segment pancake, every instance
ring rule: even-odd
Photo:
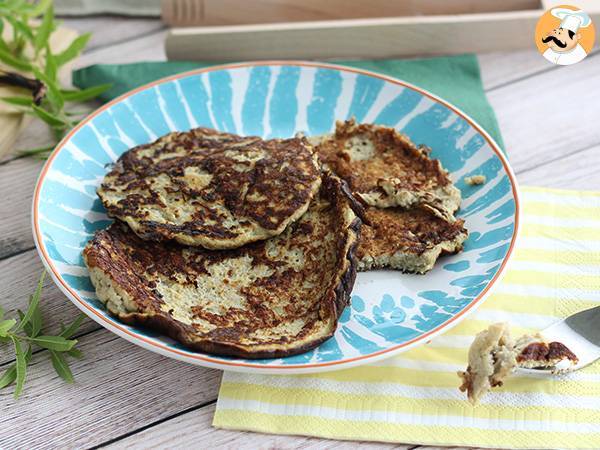
[[[562,370],[567,370],[578,363],[578,357],[561,342],[554,341],[550,342],[538,333],[534,335],[524,335],[514,342],[511,336],[510,329],[507,323],[497,323],[489,326],[489,328],[477,334],[469,350],[467,370],[458,372],[463,384],[458,388],[467,394],[469,401],[473,404],[477,404],[482,397],[494,387],[501,386],[516,368],[533,369],[553,369],[557,374]],[[562,365],[562,369],[557,369]]]
[[[410,209],[366,207],[365,221],[370,225],[363,225],[359,246],[357,252],[358,262],[358,270],[362,271],[367,270],[388,268],[413,273],[425,273],[432,269],[440,255],[456,253],[461,250],[464,242],[468,238],[468,233],[464,226],[464,221],[455,219],[449,220],[438,215],[436,210],[424,205]]]
[[[381,208],[396,207],[406,208],[425,203],[439,210],[443,216],[449,216],[457,210],[460,204],[460,191],[453,185],[447,172],[438,161],[429,157],[430,150],[424,146],[418,147],[412,143],[409,138],[392,128],[370,124],[358,124],[353,119],[343,122],[338,121],[334,134],[311,138],[311,142],[315,145],[322,163],[348,183],[353,193],[367,204]]]
[[[307,212],[278,236],[235,249],[214,251],[167,242],[150,242],[142,240],[123,223],[116,222],[107,229],[97,232],[84,251],[84,258],[98,297],[112,314],[127,323],[145,325],[163,332],[195,351],[248,358],[276,358],[306,352],[331,337],[335,331],[339,317],[349,300],[356,273],[355,247],[358,239],[361,222],[352,210],[356,205],[339,178],[325,174],[318,195],[314,197]]]
[[[290,224],[303,215],[320,186],[320,167],[311,145],[303,138],[263,140],[257,137],[242,137],[205,128],[198,128],[185,132],[169,133],[152,143],[135,147],[121,156],[101,184],[98,194],[109,215],[127,223],[141,239],[155,241],[174,240],[183,244],[214,249],[230,249],[278,235]]]

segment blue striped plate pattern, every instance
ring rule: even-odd
[[[473,120],[449,104],[422,90],[403,82],[367,72],[325,64],[272,62],[231,65],[186,73],[139,88],[106,105],[88,117],[59,144],[44,168],[37,184],[33,208],[34,235],[42,259],[57,284],[76,305],[103,326],[139,345],[165,355],[197,364],[231,370],[274,373],[314,372],[349,367],[389,356],[422,343],[452,326],[487,295],[506,265],[515,241],[518,221],[518,195],[511,169],[498,147]],[[470,236],[461,254],[442,258],[428,275],[409,275],[391,271],[373,271],[359,274],[352,296],[352,305],[343,312],[336,335],[316,349],[304,354],[276,360],[247,360],[206,355],[190,351],[164,336],[124,324],[109,316],[95,294],[82,259],[82,249],[95,231],[107,227],[110,222],[95,192],[110,164],[130,147],[150,142],[171,131],[204,126],[235,133],[273,137],[289,137],[298,132],[314,135],[332,131],[337,120],[352,117],[358,121],[392,126],[407,134],[415,143],[431,146],[433,157],[441,160],[462,192],[463,202],[458,216],[465,219]],[[484,174],[488,182],[479,186],[465,185],[464,176]]]

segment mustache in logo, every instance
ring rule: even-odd
[[[554,36],[548,36],[544,38],[542,38],[542,42],[545,43],[549,43],[547,42],[553,41],[557,46],[561,48],[564,48],[568,45],[557,38]]]

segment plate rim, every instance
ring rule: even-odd
[[[164,77],[133,89],[119,96],[96,109],[85,118],[64,137],[55,147],[40,172],[35,187],[32,204],[32,230],[35,246],[42,263],[54,282],[70,301],[89,317],[105,328],[130,342],[159,354],[193,364],[217,369],[256,373],[316,373],[353,367],[391,357],[427,342],[442,333],[448,331],[459,323],[482,304],[505,273],[520,233],[520,216],[521,212],[519,190],[516,177],[506,157],[494,139],[472,118],[459,108],[427,90],[400,79],[368,70],[328,63],[297,60],[265,60],[223,64],[186,71]],[[292,66],[330,69],[369,76],[411,89],[443,105],[461,117],[483,137],[500,160],[509,178],[515,204],[514,229],[509,248],[497,272],[478,296],[462,310],[442,324],[406,342],[379,351],[342,360],[303,364],[281,364],[274,367],[250,362],[228,361],[213,358],[209,355],[200,354],[190,355],[178,349],[155,342],[125,328],[114,319],[103,316],[84,300],[64,281],[49,258],[40,232],[38,212],[40,192],[46,175],[53,161],[73,135],[105,110],[133,95],[167,82],[208,72],[256,66]]]

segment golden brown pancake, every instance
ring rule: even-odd
[[[303,215],[320,185],[320,166],[310,144],[302,138],[263,140],[257,137],[243,137],[204,128],[198,128],[185,132],[172,132],[152,143],[136,147],[123,154],[103,180],[98,193],[109,215],[127,223],[141,239],[155,241],[174,240],[183,244],[215,249],[235,248],[245,244],[278,235],[290,224]]]
[[[346,181],[355,195],[363,200],[366,204],[384,208],[397,206],[406,208],[425,203],[441,211],[443,215],[451,215],[458,209],[460,202],[460,191],[454,187],[447,172],[438,161],[429,157],[429,149],[425,147],[417,147],[410,139],[393,128],[369,124],[357,124],[353,119],[345,122],[337,122],[335,133],[311,139],[323,164]]]
[[[397,208],[382,208],[370,207],[366,208],[365,220],[370,224],[363,225],[359,246],[357,252],[359,263],[358,267],[360,271],[382,268],[390,268],[413,273],[424,273],[431,270],[440,255],[456,253],[462,249],[463,242],[467,239],[468,233],[464,226],[464,220],[455,220],[451,221],[438,215],[436,211],[427,206],[408,209]]]
[[[97,233],[84,249],[84,259],[99,298],[111,313],[126,323],[136,323],[158,329],[192,349],[208,353],[249,358],[270,358],[288,356],[308,351],[332,336],[336,328],[339,316],[348,303],[356,273],[356,259],[354,255],[361,223],[353,211],[353,200],[344,189],[343,182],[337,177],[324,175],[322,186],[305,214],[278,236],[235,249],[214,251],[167,242],[143,241],[124,224],[117,222],[107,229]]]

